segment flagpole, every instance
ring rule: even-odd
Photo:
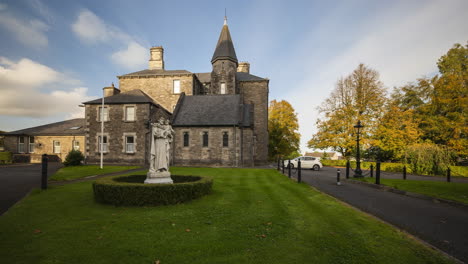
[[[100,147],[100,169],[103,169],[103,149],[104,127],[104,88],[103,91],[102,104],[100,113],[101,123],[101,135],[100,140],[101,138]]]

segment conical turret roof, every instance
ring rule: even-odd
[[[211,61],[213,64],[216,60],[225,59],[233,61],[237,64],[238,62],[234,47],[226,20],[226,17],[225,20],[219,39],[214,53]]]

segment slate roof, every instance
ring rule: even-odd
[[[216,60],[223,59],[228,59],[233,61],[237,63],[238,62],[234,47],[229,30],[227,24],[225,24],[222,29],[216,48],[211,61],[213,64]]]
[[[85,118],[78,118],[74,119],[38,126],[24,129],[5,133],[2,135],[38,135],[36,136],[43,135],[85,135]]]
[[[247,116],[249,119],[244,121],[240,95],[196,95],[192,96],[183,96],[180,100],[172,121],[173,126],[232,126],[241,124],[246,126],[250,125],[250,114]]]
[[[156,69],[150,70],[152,69],[148,69],[144,70],[127,74],[119,76],[117,76],[118,78],[122,77],[143,76],[158,76],[175,75],[179,75],[192,74],[192,73],[186,70],[168,70]]]
[[[236,80],[239,81],[262,81],[267,80],[269,79],[258,77],[258,76],[243,72],[236,72]],[[211,81],[211,72],[207,72],[209,73],[195,73],[200,82],[205,83],[210,83]]]
[[[139,89],[135,89],[127,92],[123,92],[116,95],[110,96],[104,98],[105,104],[110,104],[135,103],[133,104],[140,103],[149,103],[156,104],[150,97],[140,90]],[[86,102],[82,103],[85,104],[101,104],[102,102],[102,98]]]

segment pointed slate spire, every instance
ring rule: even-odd
[[[224,18],[224,23],[218,42],[214,53],[211,61],[212,65],[215,61],[222,59],[225,59],[230,60],[236,63],[237,64],[238,62],[234,47],[229,30],[227,23],[227,17]]]

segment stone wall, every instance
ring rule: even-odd
[[[269,82],[268,80],[264,80],[260,81],[238,82],[238,85],[242,99],[245,104],[254,104],[254,125],[255,147],[254,151],[255,157],[254,159],[257,165],[266,163],[268,158],[268,100],[269,90],[268,86]]]
[[[155,101],[169,111],[173,112],[175,106],[179,98],[180,94],[174,94],[173,89],[173,80],[180,80],[180,92],[183,92],[187,95],[192,95],[194,89],[200,89],[194,83],[194,78],[193,74],[183,74],[179,75],[146,76],[119,76],[119,87],[122,93],[137,89],[141,90],[147,94]]]
[[[240,166],[240,151],[239,144],[241,135],[239,129],[235,127],[174,127],[175,135],[174,141],[173,164],[175,165],[190,166],[214,166],[233,167]],[[183,136],[184,132],[189,132],[189,147],[183,147]],[[229,136],[229,147],[223,147],[223,132],[227,132]],[[203,147],[202,142],[202,137],[204,131],[208,132],[208,147]]]
[[[211,74],[211,84],[206,94],[220,94],[220,86],[221,82],[226,82],[226,94],[235,94],[239,92],[236,89],[236,78],[235,78],[237,70],[237,66],[234,62],[227,60],[217,60],[213,65],[213,70]]]
[[[168,113],[151,104],[112,104],[105,106],[109,107],[109,121],[104,121],[104,134],[108,139],[108,152],[103,155],[104,164],[130,164],[143,165],[147,163],[149,152],[149,143],[151,131],[148,124],[157,120],[161,117],[170,118]],[[99,105],[86,105],[86,122],[87,126],[86,133],[86,147],[87,163],[92,164],[96,164],[100,162],[100,154],[98,146],[98,137],[101,133],[101,123],[97,118]],[[123,119],[125,106],[134,105],[136,114],[135,121],[126,121]],[[125,136],[134,136],[135,141],[135,153],[127,153],[125,150]]]
[[[29,137],[25,135],[25,140],[24,153],[31,153],[31,163],[40,163],[42,154],[52,155],[56,155],[63,161],[64,161],[68,153],[72,150],[73,146],[73,141],[77,141],[79,145],[79,149],[84,155],[85,141],[85,136],[34,136],[34,149],[32,153],[29,147]],[[18,136],[5,136],[5,150],[9,151],[13,153],[18,153]],[[54,153],[54,146],[53,148],[54,141],[60,142],[60,148],[58,153]]]

